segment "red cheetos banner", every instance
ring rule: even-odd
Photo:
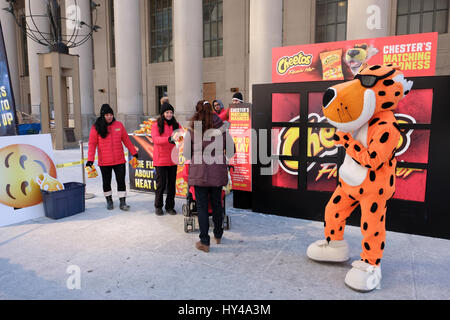
[[[367,39],[333,42],[274,48],[272,52],[272,83],[317,81],[328,80],[351,80],[364,62],[370,65],[391,63],[400,67],[406,77],[429,76],[435,75],[435,70],[438,32]]]

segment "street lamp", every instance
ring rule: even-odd
[[[92,37],[93,32],[96,32],[100,27],[95,24],[97,17],[95,13],[95,21],[90,25],[81,20],[80,11],[77,4],[77,0],[72,0],[73,5],[69,7],[72,10],[66,10],[66,15],[62,17],[60,2],[64,0],[46,0],[46,14],[36,14],[32,12],[25,12],[24,19],[19,19],[16,14],[17,10],[17,0],[6,0],[10,5],[3,9],[13,15],[16,23],[28,38],[44,46],[49,47],[49,52],[56,52],[68,54],[70,48],[74,48],[82,45]],[[39,30],[37,21],[43,19],[47,20],[50,27],[50,32]],[[62,21],[66,23],[67,29],[72,29],[72,32],[68,32],[67,34],[63,34]],[[96,12],[98,4],[91,0],[91,10]],[[31,9],[31,0],[24,0],[28,2]]]

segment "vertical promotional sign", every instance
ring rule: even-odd
[[[138,149],[138,164],[136,168],[134,168],[129,164],[130,189],[148,192],[156,192],[156,171],[153,162],[153,156],[154,148],[152,136],[148,134],[129,134],[129,137],[134,146]],[[183,179],[182,174],[184,167],[183,144],[180,144],[179,149],[179,156],[180,158],[177,170],[176,185],[176,196],[186,197],[187,193],[187,182]]]
[[[251,143],[251,110],[252,104],[240,103],[242,104],[236,104],[230,105],[229,114],[230,127],[229,132],[233,139],[236,149],[236,153],[231,159],[229,163],[231,167],[230,172],[232,183],[232,190],[248,191],[252,191],[252,171],[251,152],[252,148]]]
[[[12,88],[9,72],[9,68],[8,63],[3,35],[3,31],[0,22],[0,136],[6,136],[17,135],[17,123],[14,98]]]
[[[435,72],[438,33],[427,33],[344,41],[282,47],[272,49],[272,83],[317,81],[328,80],[352,80],[364,62],[370,65],[391,64],[399,66],[405,77],[433,76]]]

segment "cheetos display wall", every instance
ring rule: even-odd
[[[272,156],[277,156],[272,175],[261,174],[261,169],[270,168],[270,164],[262,164],[259,159],[252,169],[252,211],[323,221],[325,207],[337,185],[338,177],[338,170],[344,159],[344,149],[335,147],[333,140],[335,129],[325,120],[322,109],[322,98],[326,89],[343,81],[311,82],[280,83],[257,85],[253,86],[253,110],[252,119],[253,129],[272,129],[272,135],[267,136],[267,144],[272,146]],[[406,77],[414,82],[413,88],[394,111],[401,133],[401,137],[396,153],[397,164],[396,173],[396,192],[388,202],[386,217],[386,230],[450,239],[450,202],[446,193],[450,179],[449,163],[450,137],[449,127],[450,111],[448,107],[450,82],[450,76],[437,76],[435,77]],[[355,211],[346,222],[351,225],[360,226],[360,207],[355,205]],[[257,148],[261,147],[260,140]]]

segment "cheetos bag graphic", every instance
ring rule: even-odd
[[[47,174],[48,173],[44,173],[35,178],[35,182],[39,185],[41,190],[47,191],[50,192],[64,190],[64,186],[61,182]]]
[[[85,169],[87,173],[88,178],[96,178],[98,175],[98,173],[94,166],[88,166],[86,167],[85,168]]]

